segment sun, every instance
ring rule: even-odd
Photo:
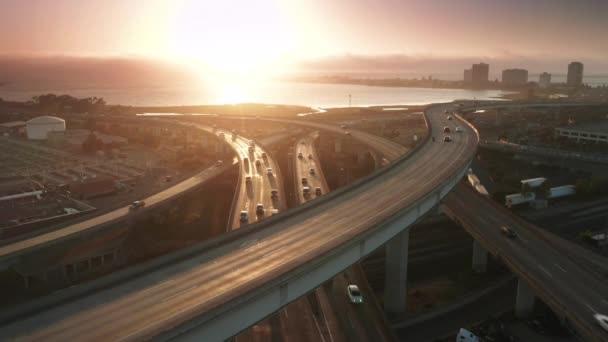
[[[172,24],[168,48],[172,54],[199,64],[202,71],[222,76],[227,75],[231,77],[242,75],[246,77],[258,77],[264,74],[274,74],[280,69],[281,61],[289,52],[293,46],[289,38],[289,24],[285,22],[280,2],[271,0],[224,0],[220,1],[202,0],[184,0],[178,4]]]

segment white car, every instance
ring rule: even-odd
[[[141,201],[136,201],[132,202],[132,203],[129,207],[130,210],[135,210],[141,207],[145,206],[145,202],[140,200]]]
[[[267,174],[269,175],[273,175],[273,172],[271,168],[267,168]]]
[[[452,116],[448,115],[447,118],[447,120],[453,120]]]
[[[462,128],[457,126],[455,129],[456,132],[462,132],[463,131]]]
[[[347,286],[347,293],[350,300],[352,304],[359,304],[363,302],[363,298],[359,289],[357,285],[352,285],[352,284]]]
[[[604,330],[608,331],[608,316],[596,313],[595,315],[594,313],[594,317],[597,322]]]

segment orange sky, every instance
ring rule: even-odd
[[[372,55],[402,54],[406,55],[442,57],[477,56],[481,58],[527,57],[556,59],[605,60],[608,55],[608,21],[604,17],[608,10],[608,0],[537,0],[532,2],[523,0],[500,1],[466,0],[461,1],[443,0],[410,1],[406,0],[109,0],[102,1],[84,0],[0,0],[0,54],[84,55],[89,56],[141,56],[200,64],[218,71],[259,71],[269,67],[276,69],[287,68],[294,61],[345,54]]]

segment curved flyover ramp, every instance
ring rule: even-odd
[[[20,337],[26,340],[139,340],[154,337],[214,341],[228,338],[310,291],[382,245],[411,224],[439,202],[463,176],[475,154],[478,137],[472,128],[463,124],[464,132],[449,143],[427,141],[414,152],[348,187],[330,193],[293,210],[219,238],[217,245],[203,253],[101,292],[2,327],[1,338]],[[440,105],[427,112],[433,136],[442,136],[441,127],[447,122]]]

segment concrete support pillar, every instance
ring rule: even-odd
[[[342,140],[338,138],[334,140],[334,152],[337,153],[341,153],[342,151]]]
[[[385,288],[384,293],[384,305],[385,311],[392,313],[403,313],[406,309],[407,283],[408,250],[409,248],[409,229],[398,234],[386,244]]]
[[[520,318],[524,318],[530,315],[533,311],[535,298],[534,294],[528,285],[520,279],[518,280],[517,291],[515,309],[515,313],[516,317]]]
[[[472,269],[477,273],[485,273],[487,269],[487,262],[488,254],[486,250],[484,250],[480,243],[474,239],[473,246]]]
[[[357,153],[357,161],[358,165],[362,165],[364,162],[366,158],[367,151],[363,151],[359,150]]]

